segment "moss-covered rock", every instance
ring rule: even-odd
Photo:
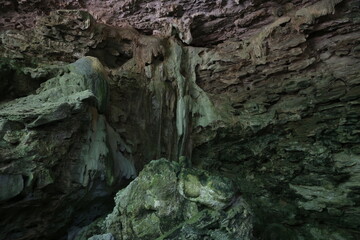
[[[116,205],[112,213],[105,218],[103,231],[110,233],[118,240],[173,239],[203,239],[207,237],[220,240],[229,239],[251,239],[252,233],[252,214],[248,206],[241,197],[237,196],[233,183],[227,178],[212,175],[208,172],[202,170],[190,168],[183,168],[180,164],[163,159],[152,161],[140,172],[139,176],[124,189],[118,192],[115,198]]]

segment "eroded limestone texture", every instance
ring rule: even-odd
[[[78,155],[64,154],[75,146],[88,154],[92,170],[103,165],[91,156],[109,154],[134,163],[135,169],[140,170],[151,160],[163,157],[172,160],[185,159],[194,166],[233,180],[254,213],[254,235],[260,239],[359,239],[360,210],[359,206],[360,76],[359,63],[360,43],[359,4],[357,0],[288,1],[228,1],[69,1],[68,5],[58,1],[48,8],[38,8],[37,12],[29,6],[40,6],[43,1],[23,1],[4,11],[4,28],[11,30],[1,32],[0,54],[2,62],[0,66],[1,77],[0,90],[4,118],[1,123],[1,174],[12,178],[20,174],[23,178],[23,191],[18,181],[17,191],[3,193],[6,198],[17,195],[8,201],[17,204],[30,191],[27,184],[39,178],[37,186],[54,186],[61,188],[58,171],[66,173],[65,183],[76,176],[84,183],[90,181],[83,164],[77,165],[79,171],[68,171],[69,165],[62,169],[62,163],[84,162]],[[70,72],[63,67],[85,56],[95,56],[102,64],[107,75],[109,103],[105,109],[95,96],[101,97],[101,87],[81,93],[80,99],[65,97],[63,102],[53,101],[50,94],[48,107],[30,106],[26,99],[38,99],[33,93],[38,87],[56,83]],[[95,17],[84,11],[55,11],[37,21],[33,28],[23,27],[23,31],[13,30],[19,12],[23,13],[24,19],[33,19],[35,15],[44,14],[60,5],[64,7],[88,9]],[[196,181],[182,187],[184,195],[190,200],[209,206],[213,205],[198,198],[212,195],[198,194]],[[20,230],[11,237],[20,240],[22,218],[11,217],[12,227]],[[134,168],[118,165],[121,175],[132,176]],[[49,234],[55,229],[44,223],[44,228],[36,235]],[[27,160],[20,166],[12,151],[17,148],[22,150],[15,153]],[[62,158],[61,165],[50,164],[51,171],[42,165],[44,158],[52,164]],[[23,219],[36,213],[22,210]],[[37,178],[31,178],[32,169],[38,169]],[[5,217],[15,209],[6,207]],[[79,139],[73,147],[70,143],[75,136]],[[108,153],[102,148],[96,150],[96,146],[108,146]],[[114,176],[103,180],[117,183]],[[50,199],[51,193],[38,199]],[[33,223],[26,228],[39,229]],[[56,135],[58,126],[64,134]],[[74,200],[79,195],[68,193]],[[68,226],[63,221],[55,225]],[[117,145],[120,151],[113,152]]]
[[[129,178],[134,177],[136,173],[132,162],[123,156],[119,148],[125,146],[118,135],[107,122],[103,114],[108,102],[108,88],[107,77],[100,62],[94,57],[84,57],[72,64],[64,67],[62,73],[42,84],[35,94],[3,103],[0,107],[1,128],[0,155],[1,163],[0,188],[1,235],[9,239],[31,239],[54,238],[62,233],[63,229],[77,217],[80,225],[90,221],[108,207],[99,205],[98,201],[104,201],[111,199],[111,194],[119,186],[121,177]],[[81,212],[85,205],[89,208],[98,207],[99,211],[95,211],[89,214]]]
[[[151,161],[133,182],[124,189],[118,192],[115,198],[116,205],[112,213],[105,218],[99,231],[107,232],[107,235],[97,235],[88,239],[105,239],[110,234],[116,239],[188,239],[204,239],[208,238],[217,240],[232,239],[252,239],[252,214],[247,204],[241,197],[236,195],[236,188],[231,180],[224,177],[214,176],[203,170],[182,167],[180,164],[163,159]],[[87,239],[87,235],[93,233],[91,228],[86,228],[77,239]]]

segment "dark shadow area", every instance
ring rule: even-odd
[[[119,67],[133,57],[132,45],[131,41],[123,39],[124,40],[119,40],[112,38],[105,40],[98,45],[95,49],[91,49],[86,55],[91,56],[98,58],[103,65],[110,68],[115,68]]]
[[[0,61],[0,102],[14,99],[26,96],[33,93],[37,88],[39,88],[41,83],[46,81],[49,76],[45,76],[37,77],[33,78],[30,73],[26,74],[17,66],[14,66],[2,58]]]

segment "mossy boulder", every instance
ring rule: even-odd
[[[207,237],[211,239],[251,239],[252,227],[252,213],[248,206],[241,197],[236,195],[236,189],[232,181],[225,177],[215,176],[204,170],[182,167],[178,162],[171,162],[165,159],[150,161],[136,179],[124,189],[118,192],[115,198],[116,205],[112,213],[107,216],[104,222],[103,233],[111,233],[117,240],[174,239],[203,239]]]

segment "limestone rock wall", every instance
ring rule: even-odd
[[[0,54],[2,59],[0,92],[7,93],[1,99],[5,110],[22,101],[13,99],[31,94],[41,83],[54,76],[63,74],[56,65],[61,67],[86,55],[98,58],[109,77],[109,104],[105,107],[90,96],[85,103],[97,109],[89,119],[89,111],[72,114],[73,108],[57,115],[56,108],[26,124],[41,125],[43,121],[67,121],[76,123],[65,129],[77,128],[92,141],[99,142],[104,136],[90,131],[94,127],[106,130],[112,141],[108,146],[113,149],[120,144],[120,151],[111,154],[135,163],[135,169],[140,170],[150,160],[164,157],[177,161],[182,155],[195,166],[235,180],[241,192],[253,210],[255,222],[254,233],[258,239],[355,239],[359,238],[359,140],[359,34],[359,4],[357,0],[290,1],[228,1],[69,1],[67,5],[58,1],[48,8],[40,7],[35,10],[29,6],[43,6],[42,1],[21,1],[3,11],[3,28],[9,30],[1,32]],[[25,189],[26,181],[21,182],[21,171],[3,175],[1,182],[14,185],[13,190],[1,192],[3,198],[15,197]],[[38,20],[37,25],[19,26],[24,31],[16,31],[14,25],[20,11],[25,19],[34,19],[35,15],[46,15]],[[3,138],[8,144],[19,142],[16,133],[22,134],[23,125],[11,126]],[[84,11],[55,11],[47,15],[49,10],[59,7],[88,9],[94,17]],[[117,166],[127,176],[133,175],[133,168],[127,163]],[[89,140],[79,143],[79,147],[93,151]],[[34,160],[41,159],[43,147],[34,151]],[[93,121],[94,115],[101,114],[100,121]],[[55,132],[41,126],[43,132]],[[80,124],[77,116],[87,123]],[[97,86],[91,91],[96,95]],[[9,165],[14,161],[8,156]],[[99,166],[95,159],[92,166]],[[70,178],[77,175],[68,172]]]
[[[359,217],[357,198],[352,197],[359,194],[356,186],[358,179],[358,151],[359,137],[358,110],[359,58],[357,49],[359,32],[358,9],[353,2],[343,2],[335,6],[323,1],[297,11],[294,16],[284,15],[248,41],[240,42],[227,42],[203,53],[206,57],[205,65],[199,65],[197,72],[197,79],[200,86],[211,95],[216,106],[226,106],[225,101],[229,103],[227,110],[233,112],[230,120],[235,124],[219,128],[216,133],[209,131],[199,138],[200,145],[193,151],[193,158],[202,167],[219,171],[237,178],[254,209],[259,209],[259,228],[263,228],[262,223],[266,222],[268,229],[261,236],[267,240],[269,233],[278,229],[274,239],[296,239],[300,235],[306,239],[331,239],[338,235],[345,239],[356,239]],[[326,228],[327,223],[331,225],[331,229]],[[209,137],[214,139],[209,142]]]
[[[68,66],[63,67],[63,73],[49,80],[42,84],[35,94],[2,103],[0,107],[0,161],[1,166],[0,177],[0,202],[1,222],[0,235],[6,239],[32,239],[55,238],[63,233],[76,218],[79,225],[88,223],[109,207],[98,202],[111,200],[112,193],[120,186],[122,177],[127,178],[135,177],[136,173],[133,163],[123,156],[119,148],[126,145],[120,141],[120,137],[107,122],[103,114],[108,102],[108,87],[106,77],[101,64],[96,58],[85,57]],[[85,209],[86,205],[89,208],[100,208],[90,211]]]

